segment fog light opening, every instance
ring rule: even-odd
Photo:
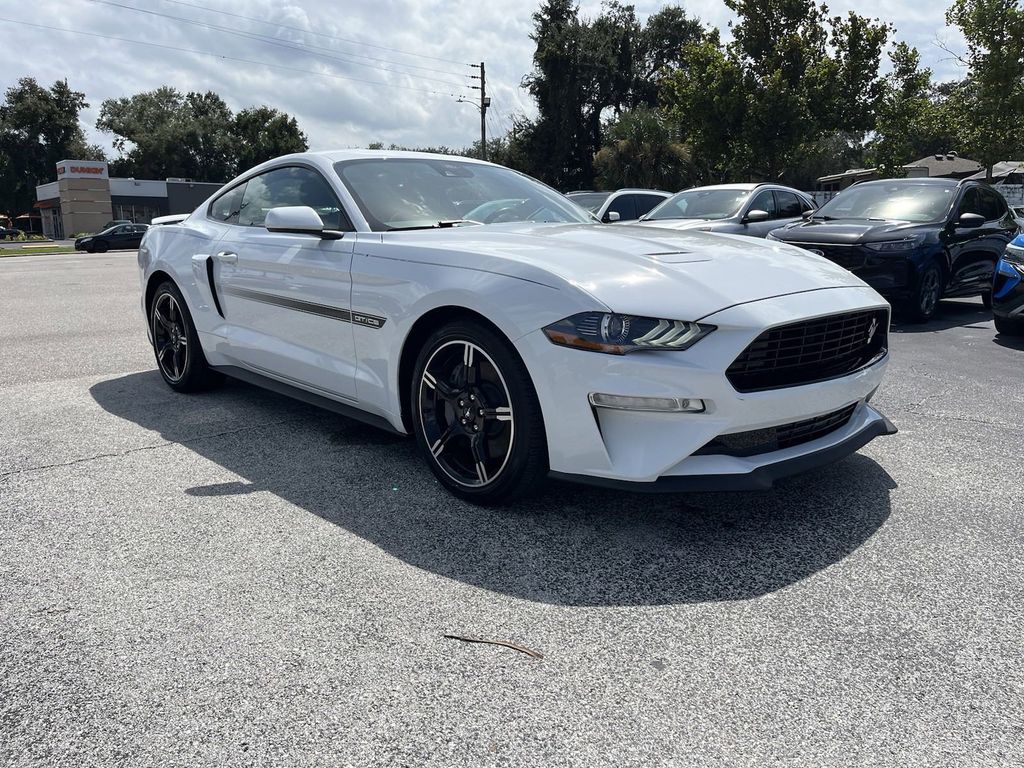
[[[706,410],[705,402],[701,399],[691,398],[651,397],[641,397],[617,395],[601,393],[590,393],[589,398],[590,403],[596,407],[623,410],[678,413],[700,413]]]

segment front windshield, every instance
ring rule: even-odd
[[[814,218],[877,220],[891,220],[913,222],[934,222],[944,219],[956,193],[955,187],[935,184],[880,183],[854,186],[843,191],[815,212]]]
[[[592,213],[596,213],[608,198],[611,193],[570,193],[567,197],[573,202],[588,210]]]
[[[681,192],[669,198],[645,216],[643,220],[686,219],[717,220],[731,217],[737,214],[750,193],[748,190],[734,189],[711,189],[709,190],[690,190]]]
[[[510,169],[450,159],[390,157],[342,161],[335,164],[335,169],[373,231],[383,231],[511,222],[557,222],[590,223],[594,220],[559,193],[532,179]]]

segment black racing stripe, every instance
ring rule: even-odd
[[[353,314],[349,310],[305,301],[296,299],[233,286],[224,286],[222,292],[230,295],[255,301],[337,320],[343,322],[351,322],[368,327],[381,328],[385,322],[385,318],[359,313]]]

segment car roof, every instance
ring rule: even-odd
[[[751,182],[749,183],[735,183],[711,185],[699,186],[681,190],[681,192],[700,190],[719,190],[752,191],[761,188],[781,189],[806,194],[800,190],[786,185],[773,182]]]
[[[961,184],[963,180],[943,178],[914,177],[916,178],[897,178],[876,180],[860,182],[851,186],[858,186],[893,185],[891,184],[904,185],[918,185],[941,186],[955,187]]]
[[[326,159],[332,162],[360,159],[380,159],[392,157],[431,159],[443,159],[490,165],[494,164],[474,158],[458,155],[399,150],[342,149],[297,153],[274,159],[281,160],[285,158],[298,159],[305,157],[314,157]]]

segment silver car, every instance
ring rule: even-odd
[[[680,230],[691,229],[764,238],[772,230],[800,220],[803,215],[817,207],[807,194],[792,188],[770,183],[747,183],[698,187],[678,192],[638,220],[635,224]]]
[[[631,222],[646,214],[659,204],[671,196],[671,193],[657,190],[628,188],[609,192],[576,191],[566,194],[569,199],[589,211],[603,223],[620,222]]]

